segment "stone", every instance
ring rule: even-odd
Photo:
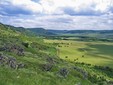
[[[18,70],[20,68],[24,68],[25,66],[26,65],[22,63],[18,63]]]
[[[46,71],[50,71],[51,70],[53,66],[50,64],[43,64],[42,67],[43,70]]]
[[[16,69],[17,65],[16,59],[11,57],[9,57],[7,63],[10,67]]]
[[[64,77],[66,77],[67,76],[69,72],[68,69],[64,68],[62,68],[59,70],[59,74]]]
[[[48,63],[53,64],[56,62],[52,59],[54,58],[49,57],[46,59]]]
[[[6,66],[7,65],[12,68],[15,69],[19,68],[23,68],[25,65],[22,63],[17,63],[17,62],[16,58],[3,55],[4,54],[0,54],[0,65],[5,65]]]

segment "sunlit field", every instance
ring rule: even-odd
[[[82,62],[95,65],[101,65],[113,67],[113,43],[111,43],[105,42],[107,43],[101,42],[87,42],[79,41],[63,40],[45,40],[46,43],[57,43],[57,52],[58,50],[57,55],[61,58],[67,60],[69,60],[75,62]]]

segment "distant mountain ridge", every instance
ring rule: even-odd
[[[42,28],[31,28],[27,29],[37,34],[42,35],[56,35],[69,34],[113,34],[113,30],[51,30],[47,29],[49,30]]]
[[[19,27],[15,27],[13,26],[0,23],[1,26],[3,26],[8,29],[9,28],[15,31],[18,31],[23,33],[26,34],[31,35],[29,34],[33,35],[48,36],[54,36],[59,35],[57,36],[62,35],[71,35],[75,36],[74,35],[80,36],[93,35],[91,34],[96,35],[100,35],[104,37],[108,36],[106,37],[112,37],[113,39],[112,35],[113,37],[113,30],[51,30],[53,29],[49,30],[51,29],[37,28],[29,28]]]

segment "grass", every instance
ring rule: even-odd
[[[113,43],[105,42],[107,43],[103,42],[87,42],[79,41],[63,40],[45,40],[46,43],[58,43],[57,50],[58,48],[58,52],[57,55],[61,58],[66,60],[75,61],[75,60],[79,62],[89,63],[90,64],[97,65],[108,66],[113,67]]]
[[[63,79],[65,78],[60,78],[56,76],[55,77],[53,72],[44,72],[36,71],[38,72],[31,70],[26,69],[16,70],[12,70],[8,68],[0,68],[0,72],[3,74],[0,74],[1,78],[0,76],[0,85],[70,85],[71,82],[71,85],[74,85],[81,82],[82,84],[83,85],[90,85],[90,82],[85,80],[81,80],[80,78],[72,77],[72,75],[69,75],[67,78]]]

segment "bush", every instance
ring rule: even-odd
[[[24,45],[27,49],[29,47],[29,43],[23,42],[22,45]]]

